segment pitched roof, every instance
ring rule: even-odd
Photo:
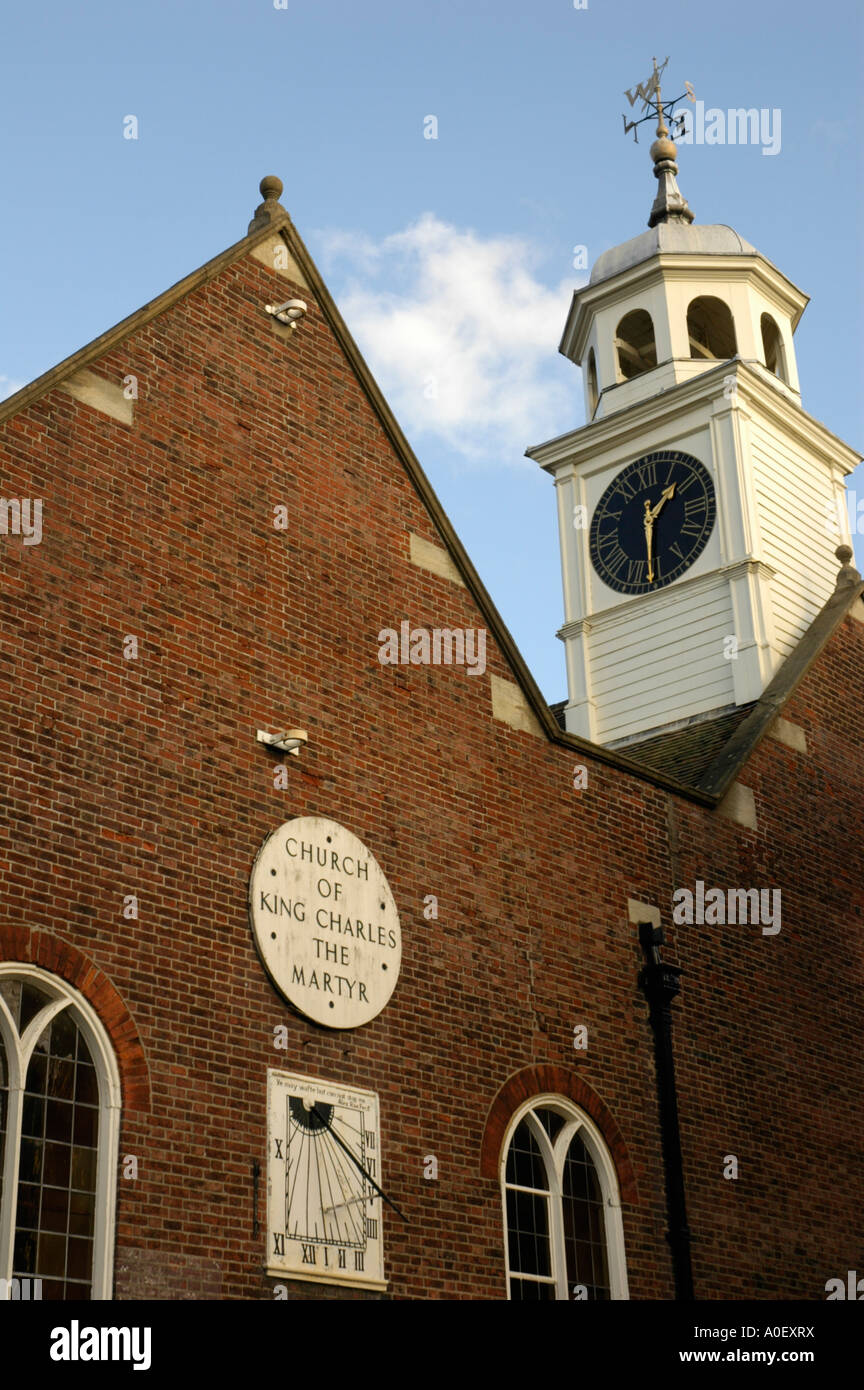
[[[246,236],[18,391],[0,403],[0,425],[36,401],[219,274],[276,233],[281,236],[354,371],[396,453],[401,460],[451,556],[545,735],[551,740],[708,807],[715,807],[779,709],[864,589],[856,570],[836,591],[760,699],[740,721],[705,721],[717,728],[694,726],[691,741],[664,734],[623,750],[608,749],[566,731],[563,726],[563,703],[549,707],[368,367],[290,217],[272,195],[282,185],[271,176],[260,183],[266,201],[257,208]]]
[[[780,668],[744,720],[740,722],[725,745],[718,751],[699,781],[698,787],[716,797],[722,797],[751,753],[767,732],[777,715],[821,653],[854,605],[861,606],[864,587],[859,574],[849,563],[852,557],[851,548],[840,546],[837,553],[843,564],[838,576],[835,590],[793,651]]]
[[[789,657],[783,663],[759,699],[717,713],[675,729],[626,744],[627,757],[645,769],[672,777],[696,791],[707,792],[716,804],[721,799],[804,676],[811,667],[855,603],[864,608],[864,584],[855,569],[845,562],[838,576],[837,587]],[[552,713],[563,730],[566,700],[551,706]]]
[[[627,743],[628,754],[646,766],[659,771],[666,771],[693,786],[697,786],[717,756],[727,744],[739,726],[751,711],[755,702],[746,704],[665,733],[658,734],[639,742]]]

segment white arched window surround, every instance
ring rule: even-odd
[[[562,1176],[565,1158],[575,1134],[579,1135],[595,1166],[603,1198],[606,1246],[611,1300],[629,1300],[619,1183],[615,1167],[599,1129],[586,1113],[572,1101],[558,1094],[540,1094],[531,1097],[514,1112],[504,1138],[499,1165],[503,1220],[508,1299],[510,1295],[510,1269],[506,1171],[511,1142],[520,1123],[525,1119],[540,1147],[549,1181],[550,1206],[549,1221],[553,1277],[555,1281],[556,1299],[563,1300],[572,1298],[567,1276],[562,1209]],[[564,1123],[554,1142],[550,1140],[545,1128],[532,1112],[541,1109],[552,1110],[564,1118]]]
[[[112,1298],[117,1164],[121,1103],[121,1082],[116,1058],[105,1028],[87,1000],[61,978],[34,965],[16,962],[0,962],[0,979],[27,981],[44,992],[50,1000],[29,1023],[20,1038],[5,1000],[0,993],[0,1034],[7,1062],[8,1109],[0,1202],[0,1278],[11,1279],[15,1228],[23,1098],[29,1062],[36,1043],[48,1022],[68,1008],[85,1039],[96,1071],[99,1090],[99,1118],[97,1148],[91,1298],[104,1301]]]

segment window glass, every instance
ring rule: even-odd
[[[584,1284],[589,1301],[609,1299],[609,1289],[604,1204],[599,1180],[594,1163],[578,1132],[570,1143],[564,1166],[562,1197],[562,1205],[568,1284]]]
[[[104,1050],[97,1065],[84,1031],[88,1025],[80,1021],[74,993],[59,982],[55,991],[26,976],[23,969],[20,976],[0,975],[0,994],[13,1019],[15,1032],[10,1042],[0,1044],[0,1277],[41,1281],[41,1298],[78,1300],[111,1296],[110,1262],[106,1260],[106,1245],[113,1231],[113,1160],[101,1174],[98,1162],[102,1125],[108,1128],[101,1141],[115,1147],[116,1111],[100,1108],[110,1096],[119,1102],[118,1079],[106,1066]],[[17,1183],[10,1189],[3,1188],[3,1154],[14,1144],[18,1159]],[[23,1076],[23,1092],[10,1105],[9,1075]],[[35,1025],[28,1041],[23,1037],[35,1019]]]
[[[509,1297],[515,1301],[577,1298],[601,1302],[615,1297],[627,1297],[619,1203],[611,1199],[618,1190],[611,1161],[607,1156],[604,1178],[595,1158],[599,1138],[586,1129],[587,1119],[573,1104],[555,1097],[555,1104],[540,1104],[524,1113],[513,1131],[502,1165]],[[615,1282],[611,1275],[610,1240],[617,1250]]]
[[[544,1190],[548,1187],[548,1180],[545,1166],[539,1146],[527,1123],[523,1121],[517,1129],[510,1147],[507,1166],[507,1182],[523,1187]]]
[[[91,1289],[98,1125],[98,1096],[93,1063],[85,1040],[70,1011],[65,1010],[53,1018],[40,1035],[28,1068],[22,1113],[22,1128],[13,1277],[42,1278],[44,1299],[88,1299]]]
[[[553,1143],[565,1122],[564,1116],[557,1112],[547,1108],[539,1108],[533,1112],[540,1121]]]

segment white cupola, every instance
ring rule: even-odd
[[[659,188],[646,232],[599,256],[586,286],[574,294],[559,351],[581,368],[587,424],[527,452],[556,479],[563,572],[568,695],[566,729],[607,746],[621,746],[758,700],[780,662],[789,655],[834,588],[837,543],[849,543],[843,484],[860,457],[802,408],[793,337],[808,299],[783,273],[727,225],[698,226],[677,184],[676,148],[669,137],[657,83],[657,139],[650,149]]]

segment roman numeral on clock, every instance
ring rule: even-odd
[[[366,1218],[365,1223],[365,1232],[367,1239],[377,1239],[378,1233],[378,1223],[377,1219]]]
[[[626,582],[630,585],[640,585],[643,581],[644,576],[647,569],[647,562],[638,560],[629,562]]]
[[[633,476],[637,483],[639,488],[643,489],[657,485],[657,466],[656,461],[644,463],[637,468]]]
[[[273,1254],[280,1256],[285,1256],[285,1237],[284,1233],[273,1232],[274,1247]]]
[[[317,1248],[311,1244],[302,1244],[302,1264],[316,1265]]]
[[[621,571],[625,564],[630,563],[628,557],[624,551],[616,544],[615,550],[609,558],[604,562],[608,571],[613,577],[618,578]]]

